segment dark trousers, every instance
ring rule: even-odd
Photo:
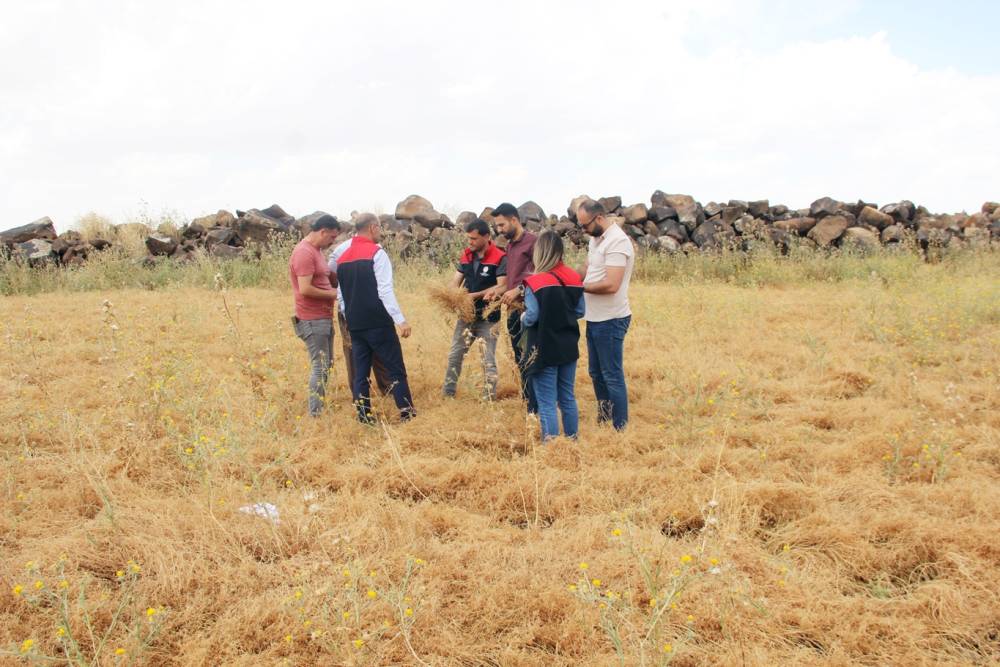
[[[352,345],[352,357],[355,374],[352,388],[353,398],[358,410],[359,420],[365,423],[374,423],[371,407],[371,391],[369,375],[372,367],[374,357],[380,359],[388,374],[391,393],[403,419],[407,420],[415,416],[412,398],[408,384],[406,371],[399,339],[394,326],[351,331]]]
[[[343,350],[347,374],[347,386],[353,393],[354,379],[354,367],[351,337],[344,315],[338,308],[337,312],[338,326],[341,336]],[[372,357],[372,367],[378,389],[382,395],[388,395],[391,388],[391,382],[388,371],[377,355]]]
[[[515,360],[518,370],[522,396],[527,405],[528,414],[538,414],[538,406],[531,380],[524,375],[521,368],[521,361],[524,354],[523,343],[524,334],[521,323],[519,311],[511,310],[508,315],[507,328],[511,341]]]
[[[623,430],[628,421],[628,398],[623,365],[623,343],[630,325],[631,317],[626,317],[599,322],[587,322],[586,333],[589,361],[589,373],[592,379],[596,398],[598,403],[598,423],[611,421],[615,429]]]

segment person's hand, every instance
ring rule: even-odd
[[[507,291],[501,296],[501,303],[506,306],[512,305],[515,301],[519,299],[521,295],[519,288],[514,288]]]
[[[495,286],[484,291],[482,295],[482,299],[486,301],[492,301],[497,298],[497,289]]]
[[[402,338],[406,338],[410,337],[412,330],[411,325],[406,322],[401,323],[403,324],[398,325],[400,335]]]

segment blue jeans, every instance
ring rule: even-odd
[[[592,379],[598,406],[598,423],[611,421],[615,429],[623,430],[628,421],[628,398],[623,365],[623,343],[631,321],[631,316],[599,322],[586,322],[586,336],[589,359],[589,373]]]
[[[576,438],[578,429],[578,409],[574,392],[577,361],[558,366],[545,366],[538,369],[530,378],[537,402],[543,441],[559,436],[560,432],[557,405],[562,417],[562,426],[565,437]]]

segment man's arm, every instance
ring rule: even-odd
[[[450,286],[456,288],[461,286],[464,279],[464,274],[460,271],[456,270],[450,282]]]
[[[584,284],[584,291],[591,294],[615,294],[620,288],[625,274],[626,266],[606,266],[606,276],[604,280]]]
[[[337,299],[337,290],[328,290],[316,288],[312,283],[313,274],[301,275],[297,276],[297,280],[299,292],[302,296],[333,301]]]
[[[373,268],[376,278],[378,295],[383,305],[388,313],[400,330],[400,335],[404,338],[409,336],[412,329],[406,321],[396,298],[394,291],[392,266],[387,254],[381,247],[373,257]]]

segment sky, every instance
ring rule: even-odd
[[[0,229],[50,216],[62,230],[91,210],[116,222],[167,215],[182,219],[213,212],[279,204],[295,216],[321,209],[342,216],[355,209],[389,213],[407,194],[420,193],[446,213],[532,199],[549,212],[562,213],[575,195],[621,195],[626,203],[647,202],[653,190],[690,194],[702,202],[765,198],[797,209],[822,196],[882,203],[908,198],[939,212],[971,211],[1000,194],[1000,2],[922,2],[918,0],[664,0],[455,2],[218,1],[0,0]]]

